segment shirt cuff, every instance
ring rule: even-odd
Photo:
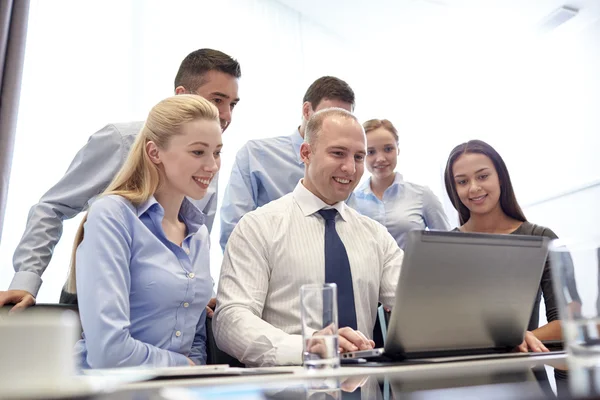
[[[275,360],[276,365],[302,365],[302,351],[303,353],[302,336],[300,335],[289,335],[284,339],[278,343],[276,351]]]
[[[37,296],[40,287],[42,283],[42,280],[40,276],[33,272],[27,271],[20,271],[16,272],[10,285],[8,290],[24,290],[30,293],[35,297]]]

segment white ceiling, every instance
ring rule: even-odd
[[[413,0],[277,0],[281,3],[297,11],[309,19],[347,40],[370,43],[394,40],[399,40],[420,30],[429,34],[434,29],[439,36],[451,30],[468,30],[472,33],[480,34],[484,31],[493,31],[504,34],[519,33],[527,30],[534,31],[547,16],[561,6],[566,5],[580,9],[579,14],[559,29],[582,29],[600,18],[600,0]]]

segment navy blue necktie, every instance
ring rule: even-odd
[[[337,209],[327,209],[318,211],[325,221],[325,283],[337,283],[338,303],[338,327],[350,327],[355,330],[357,329],[357,322],[350,264],[345,247],[335,228],[335,218],[337,214]]]

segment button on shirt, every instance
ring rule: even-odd
[[[188,365],[187,356],[197,364],[204,364],[206,360],[205,308],[211,296],[212,290],[209,261],[209,236],[202,213],[185,198],[180,211],[180,217],[187,229],[187,234],[180,248],[167,239],[162,228],[163,208],[153,197],[136,207],[123,197],[113,195],[100,198],[92,205],[85,224],[84,238],[76,253],[76,273],[79,307],[84,336],[75,347],[84,368],[105,368],[143,365],[156,367]]]
[[[228,184],[226,188],[220,213],[221,223],[220,245],[224,250],[229,237],[235,226],[243,215],[287,194],[293,191],[296,184],[304,175],[304,165],[300,157],[300,147],[304,140],[297,129],[292,135],[254,140],[249,141],[237,154]]]
[[[301,320],[299,299],[300,287],[304,284],[325,284],[325,259],[324,244],[325,222],[317,211],[330,207],[304,187],[299,182],[293,192],[245,215],[234,229],[224,255],[217,295],[217,306],[213,322],[213,328],[218,347],[250,366],[302,364]],[[393,303],[403,257],[403,252],[383,226],[364,216],[340,202],[332,206],[340,212],[336,219],[336,229],[347,251],[352,274],[358,330],[370,338],[374,328],[378,301],[389,306]]]
[[[428,187],[419,185],[405,181],[400,173],[396,173],[395,179],[391,186],[386,189],[381,200],[374,194],[370,186],[371,178],[360,185],[348,199],[347,204],[361,213],[377,221],[386,227],[401,248],[405,248],[405,237],[407,232],[416,229],[425,229],[449,231],[450,224],[439,200]]]
[[[24,234],[13,255],[13,263],[16,273],[9,287],[10,290],[25,290],[36,296],[42,283],[41,277],[51,260],[53,249],[61,237],[63,220],[72,218],[88,208],[88,201],[103,192],[123,165],[135,139],[143,126],[143,121],[108,125],[91,136],[86,144],[76,155],[64,176],[51,188],[42,197],[30,210]],[[217,208],[217,179],[213,179],[203,199],[192,202],[206,215],[205,224],[210,232]]]

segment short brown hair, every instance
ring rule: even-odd
[[[385,119],[372,119],[363,123],[363,128],[365,129],[365,133],[367,134],[372,131],[380,128],[384,128],[392,134],[395,140],[397,145],[399,144],[399,138],[397,130],[394,126],[389,120]]]
[[[220,51],[206,48],[194,51],[185,57],[181,64],[174,81],[175,88],[182,86],[189,91],[194,92],[204,83],[203,78],[207,72],[215,70],[228,74],[236,78],[241,78],[241,68],[239,63],[234,59],[228,55]]]
[[[350,104],[353,110],[355,103],[355,97],[354,92],[350,86],[344,81],[338,78],[330,76],[323,76],[312,83],[304,95],[303,102],[309,102],[312,106],[314,110],[323,99],[339,100]]]

